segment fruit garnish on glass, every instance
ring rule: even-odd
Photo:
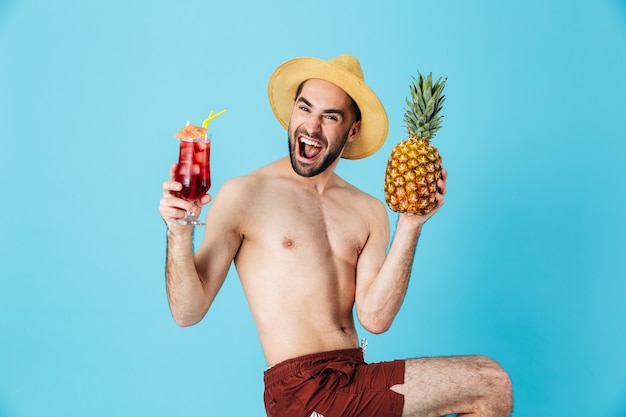
[[[191,124],[187,120],[187,124],[174,135],[180,140],[178,162],[174,176],[174,180],[182,184],[182,189],[176,193],[179,197],[191,202],[196,202],[210,189],[211,185],[210,160],[211,140],[211,136],[208,132],[208,125],[211,120],[225,112],[224,110],[214,115],[213,110],[203,124],[203,128]],[[193,212],[187,212],[185,217],[176,221],[175,223],[184,225],[199,226],[205,225],[195,215]]]

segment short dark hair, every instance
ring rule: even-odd
[[[351,104],[351,111],[355,119],[355,121],[360,121],[362,116],[361,117],[361,112],[357,104],[348,93],[348,97],[350,98]],[[309,80],[305,80],[299,85],[294,99],[298,98],[303,88],[303,85]]]

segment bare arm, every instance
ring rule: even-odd
[[[166,265],[166,288],[170,310],[175,321],[182,326],[192,325],[200,321],[206,313],[212,300],[211,294],[206,291],[206,285],[197,271],[194,259],[191,237],[177,235],[168,230]]]
[[[225,185],[216,198],[207,216],[203,243],[194,256],[192,242],[193,227],[174,224],[173,221],[184,216],[185,211],[190,210],[199,213],[202,207],[212,199],[208,195],[195,205],[176,197],[172,192],[180,190],[181,185],[171,179],[163,184],[163,194],[159,210],[167,226],[166,287],[170,307],[174,320],[181,326],[193,325],[203,318],[225,280],[229,268],[240,242],[236,229],[236,210],[228,207],[228,196],[233,194]]]
[[[439,190],[437,196],[438,204],[435,210],[424,216],[400,214],[393,241],[385,258],[385,253],[388,240],[388,225],[386,211],[384,215],[384,221],[380,220],[381,216],[378,212],[370,233],[370,237],[361,254],[357,268],[356,310],[361,324],[369,331],[373,333],[381,333],[388,330],[401,306],[407,290],[416,247],[421,231],[422,225],[443,206],[447,174],[444,170],[442,177],[438,184]]]

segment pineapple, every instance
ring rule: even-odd
[[[440,127],[440,122],[443,117],[440,113],[445,97],[442,93],[447,79],[440,78],[433,84],[431,72],[425,79],[418,71],[418,79],[414,78],[410,87],[411,91],[411,102],[407,97],[406,102],[409,107],[405,109],[404,120],[409,138],[397,144],[392,151],[388,160],[385,176],[385,200],[390,209],[396,212],[423,215],[429,213],[436,205],[437,182],[441,175],[442,159],[438,151],[430,142]]]

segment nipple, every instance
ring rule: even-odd
[[[292,249],[295,247],[295,243],[293,239],[286,237],[284,237],[282,242],[282,246],[286,249]]]

